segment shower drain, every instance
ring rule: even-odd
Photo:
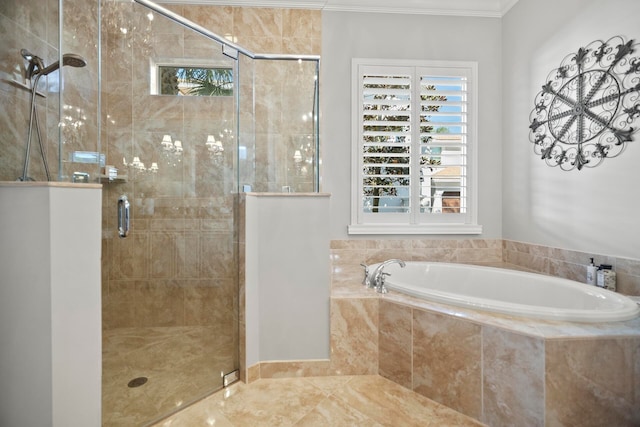
[[[133,388],[141,386],[145,384],[148,380],[148,378],[146,377],[138,377],[133,379],[128,383],[128,387]]]

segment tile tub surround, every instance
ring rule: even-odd
[[[616,272],[617,286],[617,291],[626,295],[640,296],[640,259],[621,258],[609,255],[569,250],[507,240],[503,240],[503,262],[525,268],[532,271],[565,278],[585,283],[586,277],[586,268],[592,256],[596,265],[605,264],[611,264]]]
[[[501,239],[405,239],[401,240],[387,239],[331,240],[332,280],[332,293],[344,296],[360,294],[360,287],[353,285],[362,279],[362,268],[359,263],[373,264],[392,258],[399,258],[408,261],[422,261],[460,263],[514,268],[556,276],[582,282],[586,281],[586,270],[590,257],[594,258],[596,264],[611,264],[617,275],[617,291],[626,295],[640,296],[640,259],[619,258],[614,256],[556,248]]]
[[[582,274],[586,266],[580,264],[587,254],[500,240],[429,240],[350,240],[332,242],[332,352],[331,369],[335,372],[368,373],[376,353],[371,343],[378,343],[378,373],[386,378],[490,425],[610,425],[631,426],[640,424],[640,319],[606,324],[583,324],[533,320],[473,311],[429,302],[392,292],[382,297],[362,286],[362,262],[370,264],[391,258],[467,263],[521,269],[559,275]],[[599,260],[596,255],[596,261],[614,263],[623,283],[633,283],[639,270],[639,261],[610,258]],[[503,255],[511,263],[502,262]]]
[[[378,374],[440,403],[490,425],[525,425],[530,426],[573,425],[603,425],[632,426],[640,424],[640,340],[640,318],[630,321],[596,325],[532,320],[472,311],[421,300],[393,292],[384,296],[332,298],[332,310],[351,313],[344,322],[332,323],[332,338],[339,338],[339,346],[332,346],[332,368],[351,369],[351,373],[365,373],[376,358],[375,350],[370,349],[372,341],[378,343]],[[362,362],[354,368],[353,362],[341,367],[336,364],[348,359],[347,354]],[[354,323],[355,312],[364,318]],[[356,309],[367,306],[368,310]]]

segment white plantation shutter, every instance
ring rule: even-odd
[[[406,212],[410,211],[411,130],[411,117],[412,75],[374,73],[363,77],[362,92],[362,152],[362,184],[363,210],[370,212]]]
[[[439,233],[474,234],[482,232],[477,222],[475,191],[475,149],[473,118],[475,107],[473,88],[475,84],[475,63],[414,62],[402,64],[388,61],[353,59],[353,109],[354,117],[352,222],[348,231],[353,234],[403,234]]]

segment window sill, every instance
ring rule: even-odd
[[[440,234],[473,235],[482,234],[482,226],[473,224],[425,224],[421,225],[395,224],[353,224],[348,226],[348,234],[353,235],[359,235],[370,234],[374,235],[385,234],[417,234],[421,235],[430,234]]]

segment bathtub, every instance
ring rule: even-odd
[[[424,299],[457,306],[517,316],[542,319],[582,322],[607,322],[628,320],[637,317],[640,313],[640,307],[633,300],[620,294],[596,287],[570,280],[533,273],[497,268],[461,264],[418,262],[407,262],[405,269],[396,264],[387,265],[383,270],[390,274],[385,281],[387,289]],[[371,272],[378,265],[372,265]]]

